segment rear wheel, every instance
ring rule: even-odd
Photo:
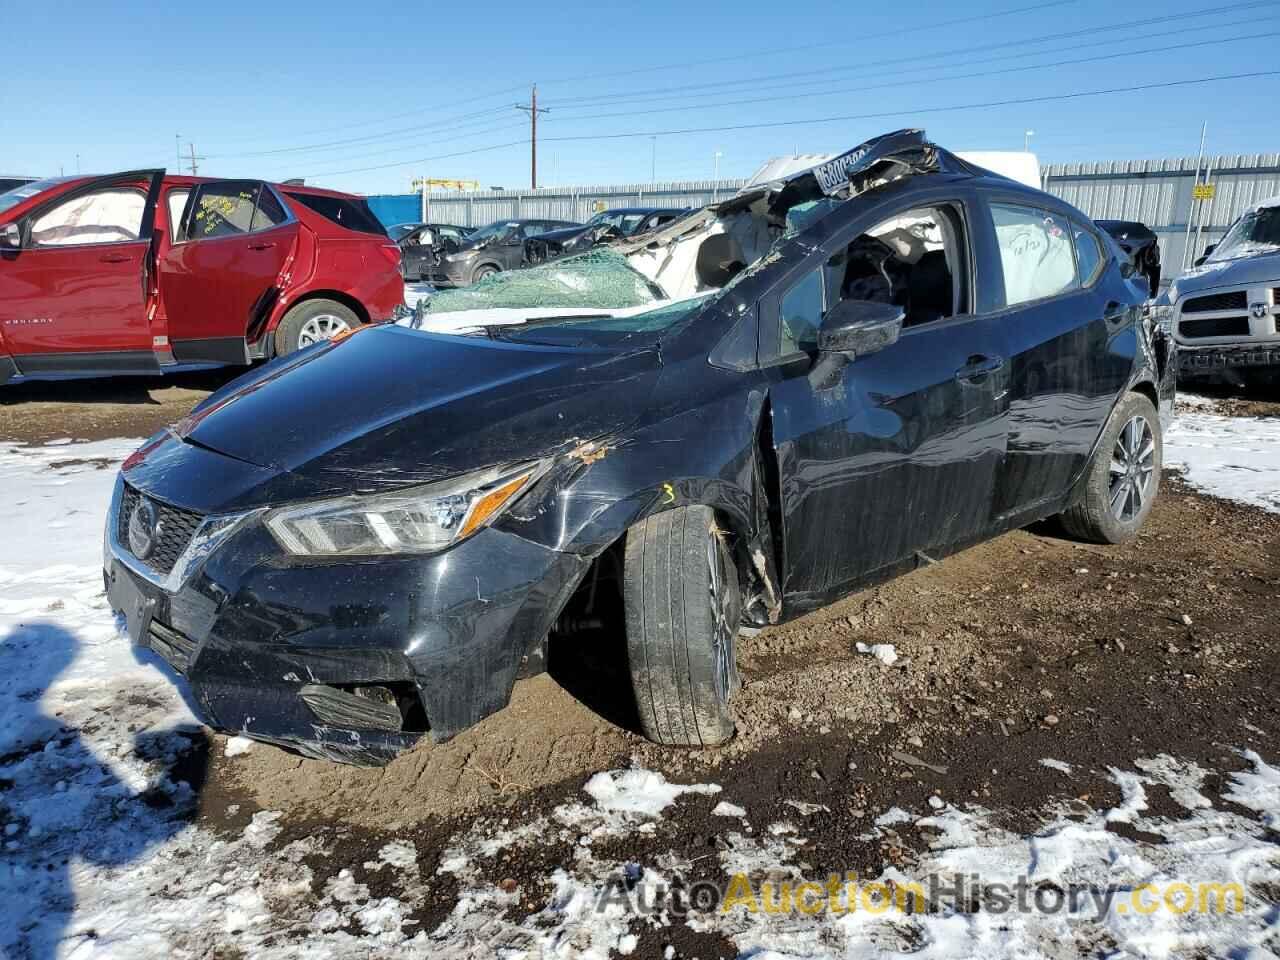
[[[360,320],[353,310],[343,304],[328,299],[313,299],[296,305],[283,318],[275,333],[277,355],[287,355],[312,344],[328,340],[360,326]]]
[[[741,597],[737,571],[726,538],[709,506],[694,505],[660,513],[641,522],[628,532],[625,545],[623,592],[629,666],[642,731],[650,740],[667,745],[707,746],[721,743],[733,736],[734,724],[729,704],[740,684],[737,672],[735,643],[741,619]]]
[[[1122,543],[1135,538],[1151,509],[1159,488],[1162,465],[1162,433],[1157,411],[1150,398],[1132,392],[1126,396],[1113,412],[1088,472],[1084,494],[1079,501],[1061,515],[1062,525],[1068,533],[1081,539],[1102,543]]]

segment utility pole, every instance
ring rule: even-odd
[[[175,144],[177,163],[177,172],[181,174],[182,166],[182,161],[180,139],[180,134],[175,133]]]
[[[80,154],[76,152],[75,156],[76,168],[76,173],[78,176],[81,172],[80,165]]]
[[[1203,121],[1199,149],[1192,189],[1187,209],[1186,231],[1184,237],[1184,247],[1182,259],[1182,270],[1186,269],[1190,261],[1191,248],[1190,244],[1191,238],[1191,221],[1196,202],[1194,198],[1195,189],[1200,183],[1201,166],[1203,159],[1205,142],[1207,131],[1207,121]]]
[[[537,190],[537,125],[538,113],[548,113],[550,108],[538,108],[537,103],[537,97],[536,84],[533,84],[531,92],[531,99],[528,105],[515,104],[516,109],[526,112],[530,116],[531,122],[531,188]]]
[[[191,173],[192,176],[198,176],[198,169],[197,160],[206,159],[206,157],[202,155],[197,155],[195,152],[194,144],[189,142]]]
[[[723,154],[720,150],[716,150],[713,155],[714,163],[713,188],[713,192],[712,203],[718,202],[719,163]]]
[[[1029,152],[1030,139],[1035,135],[1035,131],[1031,129],[1026,129],[1024,132],[1024,152]]]
[[[656,136],[651,136],[651,183],[656,183]]]

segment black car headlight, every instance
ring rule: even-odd
[[[463,540],[493,521],[546,471],[549,461],[489,468],[444,481],[369,495],[355,495],[279,508],[267,515],[266,525],[280,546],[295,556],[362,556],[435,553]]]

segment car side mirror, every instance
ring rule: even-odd
[[[839,382],[843,368],[855,358],[877,352],[898,341],[906,314],[900,306],[870,301],[843,300],[826,312],[818,332],[818,359],[808,376],[814,389],[823,390],[832,388]]]
[[[876,352],[895,343],[899,338],[905,318],[905,311],[897,305],[861,300],[842,300],[824,314],[818,334],[818,348],[820,353],[845,355],[851,358]]]
[[[1194,260],[1193,266],[1197,267],[1203,265],[1216,248],[1218,244],[1210,244],[1206,246],[1202,255]]]
[[[21,233],[21,229],[17,223],[9,223],[0,228],[0,248],[9,249],[20,249],[22,244]]]

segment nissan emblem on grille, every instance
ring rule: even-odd
[[[1265,303],[1258,302],[1250,305],[1252,316],[1256,319],[1264,319],[1267,315],[1268,309]]]
[[[138,559],[147,559],[152,552],[160,532],[159,528],[160,524],[159,512],[153,502],[145,498],[139,498],[130,516],[128,524],[128,537],[130,549]]]

